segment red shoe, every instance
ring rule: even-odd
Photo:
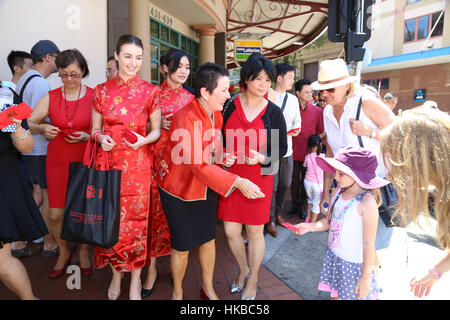
[[[91,266],[87,268],[82,268],[80,265],[81,275],[86,276],[91,275],[93,271],[93,270],[92,266]]]
[[[54,269],[50,272],[49,276],[51,279],[55,279],[61,276],[65,271],[67,267],[70,263],[70,261],[72,257],[72,252],[71,252],[69,257],[67,261],[62,269]]]
[[[201,287],[200,293],[202,300],[210,300],[210,299],[206,294],[203,289],[203,287]]]

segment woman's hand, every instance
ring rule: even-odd
[[[258,152],[250,149],[249,152],[250,157],[245,156],[245,163],[248,165],[255,165],[259,163],[263,163],[265,160],[266,159],[265,156]]]
[[[265,196],[264,194],[258,186],[249,180],[244,178],[239,177],[236,186],[242,193],[245,197],[249,199],[253,199],[264,198]]]
[[[296,129],[298,130],[293,131],[290,133],[288,133],[288,136],[295,137],[299,135],[300,131],[300,129]]]
[[[237,156],[234,155],[230,153],[225,153],[224,156],[224,161],[223,165],[228,168],[232,166],[236,162]]]
[[[168,119],[174,115],[171,113],[161,117],[161,127],[164,129],[169,130],[172,121]]]
[[[413,292],[416,297],[422,298],[424,294],[428,296],[434,284],[440,279],[430,271],[428,273],[417,280],[414,276],[410,282],[410,291]]]
[[[111,151],[117,144],[110,136],[106,135],[99,135],[98,139],[104,151]]]
[[[366,136],[370,137],[372,134],[372,128],[368,125],[361,121],[354,118],[350,118],[349,120],[350,126],[352,130],[352,133],[358,136]]]
[[[148,144],[148,142],[146,138],[135,132],[131,131],[137,138],[137,140],[133,145],[124,138],[123,139],[126,145],[134,150],[137,150],[144,145]]]
[[[57,127],[50,124],[43,124],[44,128],[43,132],[46,138],[50,140],[55,139],[61,130]]]
[[[66,142],[74,144],[74,143],[78,143],[88,141],[90,135],[86,133],[81,131],[76,131],[78,132],[75,132],[71,135],[67,135],[64,139]]]
[[[366,278],[361,277],[358,282],[355,288],[355,293],[359,299],[363,299],[367,297],[370,293],[370,285],[371,279],[370,277]]]

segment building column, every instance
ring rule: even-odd
[[[142,79],[150,82],[151,78],[151,63],[150,40],[150,27],[149,8],[149,4],[148,0],[129,0],[129,25],[130,33],[135,36],[141,39],[144,48],[143,51],[143,59],[142,66],[139,72],[139,77]]]
[[[209,62],[215,63],[215,35],[218,31],[215,24],[205,24],[203,25],[192,25],[193,29],[197,31],[200,35],[199,58],[199,65]]]

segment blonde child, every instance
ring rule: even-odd
[[[377,284],[374,271],[375,253],[375,239],[378,221],[378,206],[373,193],[378,193],[374,190],[390,183],[388,181],[377,176],[375,172],[378,165],[376,156],[368,150],[358,147],[347,147],[341,149],[334,158],[317,157],[316,162],[325,172],[336,173],[336,179],[338,186],[332,196],[332,205],[328,212],[328,217],[314,223],[302,223],[295,226],[300,230],[296,234],[329,230],[329,236],[328,247],[323,265],[318,289],[322,291],[330,291],[332,298],[342,300],[377,299],[379,290]],[[379,199],[379,193],[375,196]]]
[[[309,135],[307,143],[307,154],[304,161],[304,167],[307,168],[304,181],[305,190],[308,198],[306,223],[312,222],[316,222],[317,218],[320,213],[320,207],[319,205],[321,200],[323,189],[323,170],[316,164],[316,157],[320,155],[325,156],[323,153],[324,146],[322,140],[319,135]]]

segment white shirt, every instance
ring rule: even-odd
[[[356,117],[359,100],[362,95],[362,101],[363,101],[375,98],[374,94],[368,90],[360,87],[355,95],[347,99],[346,103],[344,107],[344,111],[340,119],[339,124],[333,113],[333,108],[331,105],[327,105],[324,109],[324,127],[326,134],[327,141],[334,155],[336,155],[340,148],[351,146],[359,146],[359,142],[357,136],[352,132],[349,120]],[[377,174],[379,176],[384,177],[386,172],[385,171],[380,152],[380,143],[375,139],[366,136],[362,136],[362,140],[364,148],[369,150],[377,156],[378,163]],[[378,128],[376,124],[371,121],[364,113],[363,108],[361,108],[359,120],[363,122],[375,131]]]
[[[288,96],[283,114],[286,122],[286,127],[287,131],[294,129],[301,128],[301,118],[298,99],[293,95],[287,92],[283,94],[279,93],[275,90],[276,104],[281,109],[286,93]],[[288,147],[286,155],[284,157],[292,156],[293,152],[292,145],[292,136],[288,135],[287,139],[288,143]]]

